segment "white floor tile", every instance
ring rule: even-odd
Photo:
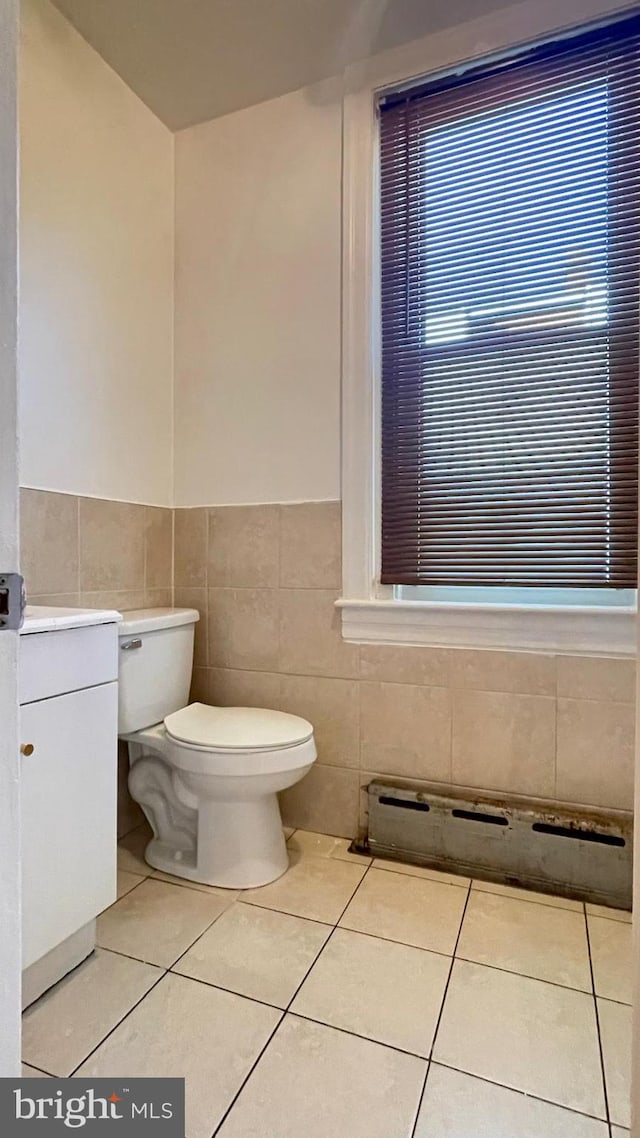
[[[117,898],[119,899],[138,885],[145,880],[144,876],[132,873],[125,870],[117,869]]]
[[[406,875],[371,869],[339,923],[343,927],[441,953],[452,955],[459,929],[467,893],[460,888]]]
[[[424,1061],[318,1024],[287,1016],[247,1083],[216,1138],[386,1138],[410,1138],[426,1069]]]
[[[316,856],[336,858],[339,860],[350,861],[356,864],[371,865],[371,857],[349,853],[350,840],[301,830],[297,830],[287,843],[290,851],[298,853],[303,856]]]
[[[224,910],[227,904],[222,898],[148,879],[120,900],[97,919],[97,941],[100,946],[164,967],[169,967]]]
[[[144,852],[151,839],[152,835],[149,825],[145,823],[131,832],[118,842],[117,855],[117,861],[118,869],[148,877],[152,872],[152,868],[144,859]]]
[[[612,1000],[630,1004],[632,1000],[632,925],[590,915],[588,919],[590,944],[594,975],[596,995]]]
[[[474,890],[493,893],[517,899],[525,900],[531,903],[543,904],[548,906],[582,912],[583,908],[582,902],[559,896],[492,882],[474,880],[473,885]]]
[[[468,888],[472,880],[468,877],[424,867],[387,859],[375,858],[373,862],[373,868],[400,873],[435,881],[445,884],[456,885],[464,888]]]
[[[630,1132],[628,1129],[620,1127],[614,1126],[612,1128],[612,1138],[629,1138]]]
[[[584,914],[540,905],[492,893],[472,891],[466,911],[457,950],[458,957],[589,992],[592,990],[590,966]],[[624,926],[613,925],[617,930]]]
[[[631,1065],[631,1037],[632,1011],[629,1006],[598,999],[598,1007],[605,1073],[611,1121],[619,1126],[630,1127]]]
[[[76,1073],[84,1077],[186,1077],[187,1138],[210,1138],[278,1021],[281,1013],[266,1006],[177,975],[168,974]]]
[[[285,1009],[331,932],[330,926],[255,906],[239,903],[230,907],[176,964],[175,971]]]
[[[67,1077],[77,1067],[144,995],[162,975],[161,969],[99,949],[30,1007],[23,1016],[23,1057],[25,1061],[59,1076]]]
[[[21,1078],[49,1078],[49,1075],[26,1064],[23,1063],[21,1069]]]
[[[294,915],[332,924],[336,922],[366,872],[366,867],[334,859],[307,857],[292,852],[289,870],[275,882],[258,889],[248,890],[243,893],[243,900]]]
[[[325,948],[294,1001],[291,1010],[307,1017],[428,1058],[451,964],[448,957],[338,928]]]
[[[466,1074],[433,1064],[430,1068],[414,1138],[608,1138],[607,1124],[530,1097],[525,1094],[492,1084]]]
[[[456,959],[434,1048],[434,1059],[444,1064],[599,1118],[605,1118],[604,1095],[593,997],[584,993]]]
[[[603,917],[625,923],[631,923],[632,919],[632,915],[630,911],[587,903],[586,910],[589,915]]]

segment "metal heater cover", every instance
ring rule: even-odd
[[[368,786],[369,816],[367,848],[370,855],[406,861],[432,868],[630,910],[632,904],[632,878],[633,823],[631,814],[568,807],[552,808],[535,800],[495,798],[482,794],[443,793],[441,788],[414,787],[411,783],[377,779]]]

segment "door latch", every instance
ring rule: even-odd
[[[21,628],[24,622],[25,598],[24,579],[19,573],[0,573],[0,631],[7,630],[17,630]]]

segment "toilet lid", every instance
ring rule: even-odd
[[[165,728],[171,737],[184,743],[213,750],[268,750],[290,747],[304,742],[311,738],[313,733],[312,725],[303,718],[273,710],[237,707],[216,707],[195,703],[167,716],[164,721]]]

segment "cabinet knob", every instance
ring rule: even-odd
[[[20,753],[24,756],[29,756],[33,754],[35,748],[32,743],[23,743],[20,747]]]

